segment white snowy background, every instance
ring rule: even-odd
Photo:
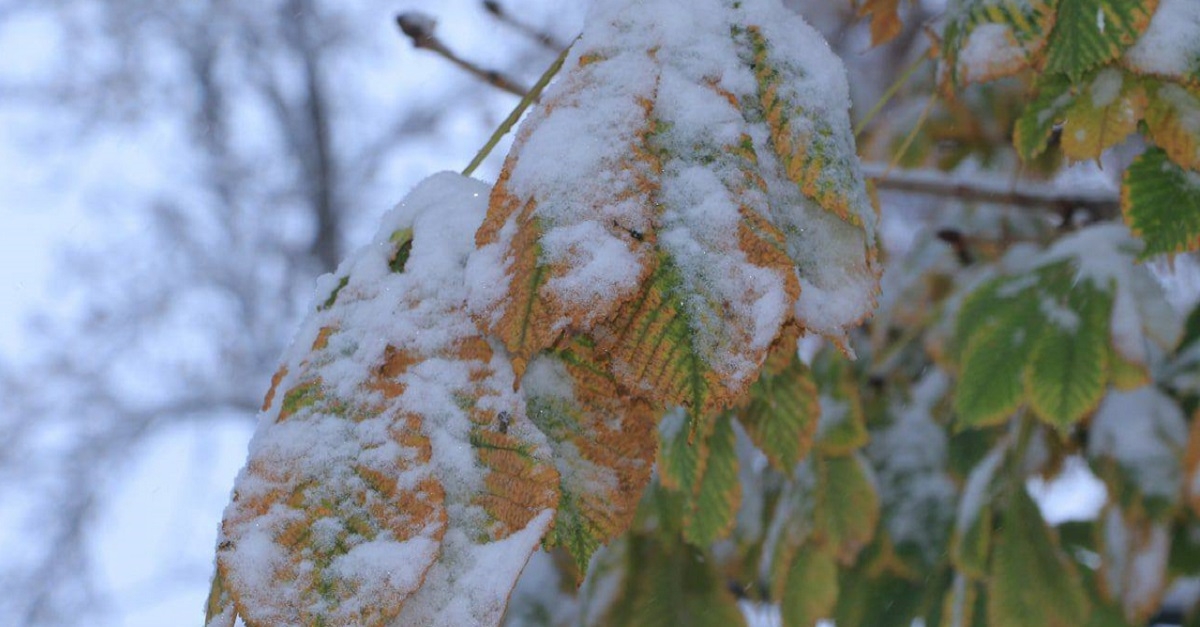
[[[81,107],[49,105],[8,87],[68,73],[57,85],[70,92],[74,79],[104,65],[105,58],[79,58],[105,48],[75,40],[77,23],[104,5],[81,1],[0,0],[0,374],[32,371],[45,355],[89,349],[84,339],[57,332],[122,276],[89,277],[85,270],[108,272],[71,251],[111,250],[153,270],[157,256],[170,254],[142,236],[150,233],[155,198],[167,190],[188,195],[191,136],[174,121],[161,94],[138,94],[139,123],[122,124],[108,119],[75,135],[63,130],[78,128]],[[367,240],[379,216],[419,180],[438,170],[462,170],[517,99],[488,87],[428,52],[414,50],[393,25],[397,10],[427,10],[439,19],[438,33],[456,52],[531,84],[555,56],[484,13],[475,0],[376,2],[356,0],[335,4],[354,41],[328,62],[340,114],[338,142],[368,144],[385,136],[386,122],[402,111],[433,105],[429,126],[398,134],[388,153],[354,191],[355,215],[346,216],[345,250]],[[234,475],[242,463],[253,422],[251,413],[225,410],[200,421],[178,421],[134,441],[111,466],[97,469],[98,499],[84,523],[90,567],[89,615],[73,617],[83,625],[161,626],[199,624],[208,584],[215,533]],[[26,560],[37,558],[40,528],[27,524],[36,474],[23,475],[18,465],[0,472],[0,583],[15,575],[18,584]],[[568,40],[577,29],[584,3],[508,0],[502,4],[520,19]],[[853,53],[855,100],[869,105],[891,81],[858,28],[834,46]],[[1097,493],[1079,472],[1072,481],[1034,488],[1053,519],[1087,516],[1094,511]],[[203,340],[171,326],[156,338],[161,350],[199,353],[203,367],[220,372],[221,353],[202,346]],[[238,142],[270,144],[273,131],[250,106],[240,114]],[[184,375],[162,368],[155,378],[140,374],[136,387],[149,399]],[[825,32],[841,18],[830,3],[813,0],[806,13]],[[23,625],[28,614],[4,614],[19,605],[0,603],[0,625]],[[486,180],[495,175],[507,140],[476,175]],[[258,165],[264,178],[276,175],[280,167],[265,150]],[[148,72],[170,72],[170,57],[139,60],[153,66]],[[248,389],[266,391],[270,368],[258,380],[236,382]],[[268,194],[250,209],[270,216],[276,210]],[[295,320],[280,320],[279,335],[291,336]],[[306,232],[283,217],[277,228]],[[925,15],[936,15],[940,2],[925,2]],[[47,386],[43,395],[70,394]],[[51,433],[43,438],[68,438],[70,434]],[[191,305],[204,316],[204,301]]]

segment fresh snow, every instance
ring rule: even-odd
[[[1113,391],[1106,396],[1092,420],[1088,442],[1087,456],[1094,458],[1111,458],[1128,475],[1144,496],[1177,500],[1182,492],[1183,476],[1180,459],[1188,434],[1188,424],[1178,404],[1152,385],[1127,392]]]
[[[1140,72],[1178,78],[1193,76],[1200,71],[1200,3],[1195,0],[1161,0],[1145,33],[1126,53],[1125,61],[1133,69]]]

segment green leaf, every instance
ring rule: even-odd
[[[832,617],[839,594],[838,567],[835,555],[827,547],[810,545],[803,548],[795,555],[787,572],[784,593],[780,601],[783,627],[810,627],[817,624],[819,619]]]
[[[703,474],[709,458],[708,436],[715,422],[710,420],[695,420],[684,410],[676,410],[671,412],[660,421],[658,432],[658,469],[659,479],[663,486],[672,490],[690,494]],[[691,422],[699,422],[701,425],[693,439]]]
[[[1043,329],[1035,300],[1014,295],[1012,304],[1001,309],[1005,315],[970,335],[963,354],[959,382],[955,392],[955,409],[961,426],[971,428],[985,427],[1002,423],[1020,406],[1024,398],[1024,374],[1029,359]]]
[[[821,454],[828,456],[847,455],[865,446],[869,438],[858,382],[849,361],[833,351],[825,351],[818,356],[814,366],[813,375],[821,391],[819,420],[817,428],[817,446]]]
[[[745,618],[714,566],[715,560],[698,549],[686,544],[669,544],[641,534],[632,534],[626,541],[625,577],[617,592],[617,597],[607,612],[597,624],[637,627],[738,627],[746,624]]]
[[[1063,0],[1058,3],[1057,20],[1046,51],[1046,71],[1065,74],[1077,82],[1084,73],[1100,65],[1116,59],[1145,32],[1159,0]]]
[[[988,559],[990,555],[994,523],[991,506],[985,503],[980,510],[974,516],[972,524],[956,536],[951,548],[951,556],[955,566],[958,570],[973,579],[978,580],[986,579],[988,572]]]
[[[736,441],[731,419],[727,414],[717,419],[712,433],[707,442],[708,456],[703,475],[694,488],[688,511],[683,519],[683,532],[686,540],[700,547],[706,547],[725,536],[733,526],[741,499],[741,485],[738,474],[738,462],[735,446]]]
[[[1151,96],[1145,117],[1148,135],[1152,141],[1166,152],[1172,161],[1187,170],[1200,171],[1200,95],[1200,86],[1182,84],[1151,78],[1145,80],[1147,92]]]
[[[1135,234],[1144,240],[1146,245],[1141,257],[1146,258],[1165,253],[1178,253],[1200,248],[1200,174],[1185,170],[1170,159],[1164,150],[1157,148],[1150,148],[1133,162],[1125,173],[1122,189],[1122,208],[1126,221]]]
[[[760,449],[775,468],[784,472],[790,471],[811,449],[821,413],[817,386],[809,369],[799,357],[792,342],[781,350],[783,356],[770,357],[759,380],[751,387],[749,401],[739,413],[740,420],[752,442]]]
[[[1104,394],[1108,375],[1107,367],[1112,297],[1089,281],[1076,281],[1076,270],[1069,264],[1062,264],[1044,275],[1041,311],[1048,323],[1033,350],[1025,379],[1031,408],[1038,418],[1062,432],[1066,431],[1096,408]]]
[[[1023,489],[1012,490],[1007,510],[1003,514],[1002,526],[997,532],[992,557],[987,604],[988,623],[994,627],[1014,627],[1032,625],[1051,627],[1074,627],[1085,624],[1091,612],[1089,600],[1074,566],[1063,553],[1054,532],[1045,523],[1037,506]]]
[[[858,454],[827,458],[819,455],[815,460],[817,483],[814,499],[814,536],[818,542],[826,542],[835,556],[843,563],[852,564],[861,549],[868,545],[874,536],[880,515],[880,500],[866,463]]]
[[[1065,117],[1065,111],[1074,101],[1071,82],[1064,76],[1057,74],[1043,74],[1038,80],[1036,87],[1037,95],[1029,106],[1025,107],[1014,128],[1014,144],[1021,159],[1028,163],[1039,157],[1045,152],[1056,125],[1060,124]]]

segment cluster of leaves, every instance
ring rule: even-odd
[[[952,5],[939,46],[941,91],[953,97],[967,85],[1036,69],[1035,96],[1010,119],[1021,158],[1042,160],[1051,148],[1072,159],[1094,158],[1139,128],[1154,145],[1128,169],[1123,196],[1127,220],[1141,242],[1122,225],[1094,225],[1066,235],[1043,220],[980,207],[957,216],[957,249],[925,234],[902,260],[868,329],[850,333],[876,305],[878,277],[874,209],[856,160],[838,63],[810,28],[775,2],[598,0],[557,81],[522,127],[495,187],[444,173],[422,184],[385,222],[378,238],[331,277],[268,395],[251,453],[225,517],[209,611],[210,625],[480,624],[744,625],[747,607],[777,608],[788,627],[832,619],[840,626],[1084,625],[1106,627],[1144,625],[1175,580],[1200,574],[1200,418],[1186,418],[1200,407],[1200,313],[1184,325],[1139,257],[1191,247],[1197,129],[1190,102],[1200,72],[1169,73],[1145,51],[1180,31],[1154,25],[1193,12],[1179,0],[965,0]],[[1096,519],[1050,525],[1027,487],[1083,463],[1104,483],[1109,497]],[[898,0],[859,2],[878,43],[900,27]],[[529,589],[512,587],[538,546]],[[968,120],[972,103],[964,96],[952,114]]]

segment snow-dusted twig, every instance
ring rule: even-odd
[[[905,192],[933,196],[954,198],[965,201],[993,203],[1033,209],[1056,210],[1065,214],[1084,209],[1096,219],[1110,219],[1120,215],[1120,201],[1117,193],[1108,189],[1065,187],[1044,183],[1022,182],[975,174],[965,176],[925,169],[888,171],[887,164],[866,163],[863,171],[880,190]]]
[[[566,43],[560,41],[550,33],[538,29],[529,24],[521,21],[506,11],[501,3],[496,0],[484,0],[482,4],[485,10],[502,22],[550,50],[557,53],[567,47]]]
[[[397,15],[396,22],[402,33],[410,39],[415,48],[429,50],[448,60],[467,72],[500,89],[522,98],[528,93],[528,89],[518,84],[498,71],[486,69],[457,55],[444,44],[435,34],[435,20],[425,14],[418,12],[407,12]]]

